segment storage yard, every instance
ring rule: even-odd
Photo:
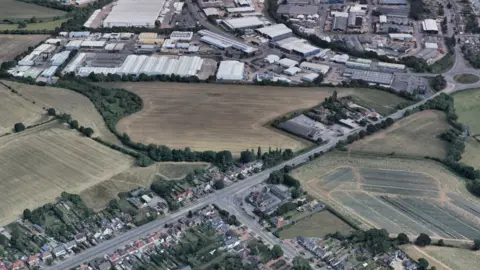
[[[329,153],[325,156],[294,171],[293,175],[320,200],[330,203],[336,210],[346,215],[362,226],[384,228],[394,235],[403,232],[413,236],[423,232],[439,238],[466,239],[474,239],[480,236],[478,213],[480,209],[474,205],[479,201],[461,188],[462,182],[440,166],[428,161],[400,159],[382,157],[366,156],[352,154],[348,156],[342,153]]]

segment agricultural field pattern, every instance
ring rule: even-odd
[[[452,192],[441,186],[438,180],[427,174],[416,172],[346,166],[340,166],[323,175],[310,180],[305,184],[315,190],[319,194],[329,198],[338,207],[373,227],[384,228],[392,234],[405,233],[414,236],[422,233],[426,233],[434,237],[448,239],[475,239],[480,237],[480,207],[462,196]]]

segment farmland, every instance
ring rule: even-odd
[[[475,135],[480,135],[480,121],[478,121],[478,115],[480,115],[480,89],[475,89],[473,90],[463,91],[458,93],[454,95],[455,108],[458,115],[458,120],[459,122],[468,126],[470,135],[480,139],[480,137]],[[480,168],[480,142],[472,138],[468,138],[465,143],[465,152],[462,156],[462,160],[461,161],[467,164],[476,168]]]
[[[436,136],[449,129],[449,125],[443,112],[437,111],[423,111],[412,115],[397,122],[391,127],[365,139],[356,142],[349,147],[350,151],[370,152],[386,154],[394,153],[399,155],[416,156],[422,157],[429,156],[443,158],[445,157],[446,142]]]
[[[0,191],[4,194],[0,199],[0,224],[4,224],[13,220],[26,208],[35,208],[51,201],[63,191],[77,193],[111,177],[125,170],[131,166],[133,161],[128,157],[101,145],[88,138],[80,136],[77,132],[68,129],[61,124],[51,122],[25,131],[0,138],[0,162],[3,166],[0,175]]]
[[[431,266],[435,266],[439,270],[446,270],[453,269],[451,270],[464,269],[477,269],[480,262],[480,254],[466,249],[434,246],[428,246],[423,248],[419,248],[415,246],[411,245],[403,246],[402,245],[402,249],[407,253],[407,255],[417,260],[422,257],[427,259]]]
[[[33,102],[34,101],[38,106],[48,108],[52,107],[61,113],[68,113],[72,115],[72,118],[78,121],[80,125],[91,127],[95,132],[94,136],[98,136],[112,142],[116,142],[116,138],[107,128],[101,116],[88,98],[71,90],[54,87],[44,87],[7,81],[3,82],[12,87],[25,98]]]
[[[22,20],[29,19],[35,17],[39,19],[46,18],[52,18],[58,16],[62,16],[66,14],[64,11],[49,8],[41,6],[35,4],[25,3],[20,1],[14,0],[0,0],[0,6],[2,6],[2,9],[0,9],[0,20]]]
[[[299,221],[294,225],[284,230],[279,233],[281,239],[291,239],[301,235],[305,237],[323,237],[330,233],[334,233],[338,231],[344,235],[348,234],[352,229],[349,225],[330,212],[328,211],[320,211],[322,212],[315,213],[310,217],[305,218]]]
[[[0,35],[0,63],[13,60],[16,56],[23,52],[27,50],[29,46],[35,46],[42,41],[47,39],[49,37],[46,35]],[[0,23],[0,31],[2,26]]]
[[[178,178],[182,178],[188,173],[193,171],[198,168],[205,168],[206,163],[157,163],[151,166],[143,168],[138,167],[127,170],[116,175],[109,179],[87,189],[80,193],[82,199],[88,207],[98,210],[103,209],[110,200],[117,198],[120,192],[127,192],[138,187],[148,187],[152,182],[156,176],[160,176],[166,179]]]
[[[60,27],[62,23],[63,23],[69,20],[67,19],[58,19],[60,20],[55,20],[43,22],[35,23],[28,23],[25,28],[20,28],[23,30],[33,31],[36,30],[55,30],[55,28]],[[7,30],[15,30],[19,29],[17,24],[0,24],[0,31]]]
[[[0,134],[2,135],[6,133],[11,132],[15,123],[22,122],[26,126],[32,125],[41,122],[48,120],[46,113],[41,107],[28,101],[17,95],[13,93],[7,88],[0,84]]]
[[[144,107],[142,111],[121,120],[116,127],[121,132],[125,132],[135,141],[146,143],[164,144],[172,148],[181,148],[190,147],[194,150],[231,150],[235,155],[246,149],[256,148],[260,145],[263,149],[276,148],[299,150],[310,144],[307,142],[268,127],[269,122],[281,116],[290,112],[311,107],[320,103],[332,93],[333,89],[321,88],[285,88],[277,87],[220,85],[202,84],[147,83],[120,83],[115,86],[127,89],[139,95],[144,101]],[[366,96],[376,110],[390,109],[403,100],[391,94],[371,89],[337,89],[339,96],[354,95],[361,97]]]
[[[462,182],[442,167],[432,162],[421,160],[413,160],[338,153],[334,152],[301,167],[293,172],[293,176],[300,180],[307,190],[319,199],[326,202],[353,221],[365,228],[374,227],[385,228],[391,233],[396,234],[403,232],[413,236],[423,232],[438,237],[456,239],[472,239],[480,237],[480,221],[479,217],[480,209],[475,208],[475,204],[478,200],[466,192],[462,186]]]

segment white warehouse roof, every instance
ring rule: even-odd
[[[222,43],[223,44],[227,44],[232,47],[238,50],[240,50],[247,53],[251,53],[257,50],[256,48],[250,46],[238,41],[224,36],[210,31],[208,30],[201,30],[197,32],[197,33],[203,37],[208,37],[210,41],[217,41]],[[209,43],[208,41],[205,42]],[[211,44],[214,45],[216,44]]]
[[[257,17],[244,17],[240,18],[236,18],[223,20],[226,26],[227,26],[231,29],[236,29],[255,28],[261,26],[263,26],[265,23]]]
[[[284,71],[285,74],[292,76],[296,74],[301,71],[301,69],[297,67],[293,66],[285,70]]]
[[[280,61],[280,57],[276,55],[271,54],[269,55],[266,57],[265,56],[265,60],[271,64],[276,63],[279,59]]]
[[[425,48],[430,49],[438,49],[438,44],[436,43],[430,42],[426,42],[425,44]]]
[[[425,19],[422,23],[422,27],[424,31],[438,31],[438,29],[436,21],[432,19]]]
[[[218,81],[219,80],[243,80],[244,72],[244,63],[238,61],[230,60],[228,61],[223,61],[221,62],[216,75]]]
[[[287,34],[292,33],[292,30],[285,25],[283,24],[277,24],[273,25],[257,29],[256,31],[260,32],[262,34],[267,36],[272,39],[273,38]]]
[[[331,66],[320,64],[308,62],[302,62],[299,67],[305,70],[310,70],[316,72],[322,72],[320,73],[325,74],[329,71],[330,67]]]
[[[170,35],[170,39],[173,40],[181,40],[190,41],[193,37],[193,32],[187,31],[173,31]]]
[[[103,23],[103,27],[113,27],[117,26],[124,27],[132,26],[145,27],[155,27],[155,22],[159,16],[165,4],[165,0],[118,0],[114,5],[111,11],[106,18]]]
[[[301,77],[302,82],[303,81],[312,82],[320,75],[316,73],[311,73],[306,75],[305,75]]]
[[[278,64],[282,66],[288,68],[296,65],[299,63],[296,61],[288,58],[284,58],[276,62]]]
[[[238,13],[249,12],[253,12],[256,10],[253,7],[249,6],[245,7],[241,7],[231,8],[227,8],[227,12],[230,13]]]
[[[43,71],[40,76],[43,77],[49,78],[52,77],[55,73],[58,67],[56,66],[52,66],[48,68]]]
[[[71,51],[63,51],[61,52],[56,54],[51,58],[52,66],[59,66],[65,62],[69,56]]]
[[[411,34],[397,33],[389,33],[389,37],[392,39],[413,39],[413,36]]]

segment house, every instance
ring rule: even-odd
[[[142,240],[138,240],[137,242],[136,240],[134,247],[135,245],[135,248],[139,250],[143,250],[144,246],[145,246],[145,242]]]
[[[121,256],[120,255],[115,253],[115,254],[110,255],[108,259],[111,263],[113,263],[119,260]]]
[[[53,253],[57,258],[61,256],[64,256],[66,254],[66,250],[64,245],[60,245],[56,246],[53,250]]]
[[[76,243],[81,243],[86,241],[87,240],[86,235],[85,233],[80,233],[76,235],[75,238]]]
[[[224,243],[224,245],[227,249],[231,249],[235,247],[240,244],[240,240],[236,237],[233,237],[226,239]]]
[[[47,259],[51,259],[52,257],[52,253],[47,251],[45,253],[44,251],[41,255],[41,257],[42,261],[46,261]]]
[[[28,256],[26,263],[27,261],[27,264],[31,267],[35,266],[35,265],[39,264],[40,260],[38,255],[34,255],[29,257]]]
[[[64,244],[66,250],[71,251],[73,248],[77,247],[76,243],[77,242],[73,240]]]
[[[281,216],[279,217],[275,216],[271,218],[271,222],[274,224],[275,228],[279,228],[289,223],[287,222],[289,221],[283,220],[285,219]]]
[[[18,261],[14,263],[13,263],[11,267],[12,270],[19,270],[24,268],[25,266],[24,262],[22,261]]]

